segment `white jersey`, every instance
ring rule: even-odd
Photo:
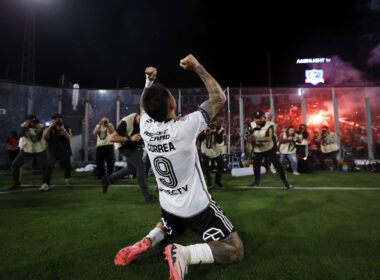
[[[140,133],[144,141],[157,182],[159,191],[159,198],[161,206],[164,210],[178,217],[191,217],[196,215],[203,211],[209,204],[211,197],[207,190],[200,164],[196,144],[196,140],[199,133],[205,129],[207,114],[201,110],[187,115],[179,120],[172,120],[160,123],[153,120],[143,111],[140,122]]]

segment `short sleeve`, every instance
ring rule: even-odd
[[[200,109],[194,112],[179,119],[180,124],[184,129],[185,133],[189,135],[193,135],[197,138],[198,134],[204,130],[209,120],[209,118],[207,112],[200,108]]]

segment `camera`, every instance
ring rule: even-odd
[[[64,124],[60,121],[57,121],[55,122],[56,126],[61,126]]]
[[[108,123],[107,119],[106,121],[105,119],[103,122],[104,125],[107,125]]]
[[[216,126],[214,123],[210,123],[209,125],[208,123],[208,127],[212,130],[213,130],[217,127]]]

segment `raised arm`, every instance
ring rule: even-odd
[[[218,83],[206,70],[197,60],[192,54],[190,54],[180,61],[180,66],[184,69],[196,72],[199,76],[203,82],[209,94],[209,99],[201,104],[201,108],[205,110],[208,114],[211,120],[213,119],[222,107],[226,100],[226,96]]]
[[[150,66],[145,69],[146,79],[146,81],[145,86],[140,98],[140,111],[141,113],[145,110],[144,109],[142,105],[143,96],[145,92],[145,89],[150,87],[153,83],[157,76],[157,68],[153,67]]]

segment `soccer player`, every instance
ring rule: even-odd
[[[141,114],[140,131],[149,155],[159,189],[159,198],[162,211],[161,220],[147,236],[133,245],[120,250],[115,258],[115,265],[126,265],[167,237],[175,238],[183,234],[187,228],[198,234],[206,242],[187,246],[173,243],[166,246],[164,253],[168,262],[170,271],[170,279],[183,279],[188,269],[188,265],[216,262],[226,264],[243,260],[244,251],[242,242],[231,222],[209,194],[201,169],[195,142],[200,132],[204,130],[210,119],[214,118],[225,102],[226,97],[222,89],[216,81],[197,60],[194,56],[190,54],[180,61],[180,66],[184,69],[196,72],[205,84],[209,94],[209,99],[202,104],[198,110],[177,121],[176,114],[176,103],[174,97],[166,87],[159,83],[153,84],[158,70],[152,67],[146,69],[147,80],[146,85],[141,97]]]

